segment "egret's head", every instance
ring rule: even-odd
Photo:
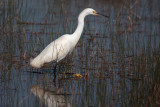
[[[88,8],[86,9],[85,9],[88,15],[91,15],[89,14],[94,15],[98,15],[106,17],[109,17],[107,16],[97,12],[93,9],[92,8]]]

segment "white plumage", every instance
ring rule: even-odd
[[[61,60],[66,57],[68,53],[71,53],[78,41],[82,33],[84,25],[84,20],[85,16],[92,14],[93,15],[100,15],[105,16],[103,15],[98,13],[94,10],[90,8],[86,8],[88,9],[84,9],[80,14],[78,18],[78,24],[77,28],[73,34],[67,34],[63,35],[54,41],[49,44],[39,55],[32,60],[31,60],[30,64],[32,67],[39,68],[45,63],[47,63],[53,61],[59,62]]]

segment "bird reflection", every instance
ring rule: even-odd
[[[62,93],[62,90],[58,88],[55,87],[50,89],[47,89],[41,86],[32,86],[30,89],[31,92],[36,96],[44,103],[49,107],[71,107],[71,105],[67,96],[70,94],[66,94]]]

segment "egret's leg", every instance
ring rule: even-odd
[[[59,73],[61,69],[61,63],[59,63],[58,70]]]
[[[64,64],[61,62],[58,64],[59,68],[58,72],[60,72],[62,67],[64,67],[62,65]]]
[[[53,70],[54,74],[54,80],[56,77],[56,69],[58,64],[57,61],[54,67],[54,72]]]

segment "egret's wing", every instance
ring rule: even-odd
[[[30,65],[36,68],[40,68],[44,63],[47,63],[53,61],[57,61],[57,62],[64,58],[68,53],[70,49],[70,42],[67,35],[64,35],[62,36],[49,44],[39,55],[30,62]]]
[[[70,43],[67,37],[67,36],[64,35],[62,36],[51,43],[42,51],[42,56],[45,63],[47,62],[54,61],[59,61],[65,57],[66,57],[66,56],[68,53],[70,49]]]

